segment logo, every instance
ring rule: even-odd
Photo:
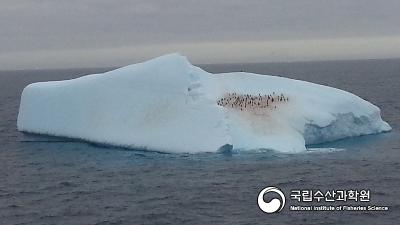
[[[266,213],[272,213],[279,212],[284,208],[285,204],[285,197],[282,191],[275,187],[267,187],[262,190],[261,191],[258,196],[258,205],[261,210]],[[264,199],[264,195],[271,192],[273,192],[279,195],[281,199],[274,198],[269,202],[265,202]]]
[[[371,193],[370,189],[361,189],[357,188],[345,189],[332,189],[327,190],[315,189],[292,189],[288,197],[287,202],[284,193],[279,188],[270,186],[263,189],[259,192],[257,201],[260,210],[268,214],[281,212],[286,203],[288,204],[288,211],[292,211],[313,212],[317,211],[336,212],[354,211],[361,212],[380,212],[389,211],[390,206],[384,205],[378,205],[371,203]]]

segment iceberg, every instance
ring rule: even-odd
[[[354,94],[334,88],[298,80],[275,76],[239,72],[216,74],[209,73],[191,64],[185,57],[178,54],[168,54],[145,62],[131,65],[100,74],[88,75],[74,79],[62,81],[39,82],[28,85],[22,92],[17,124],[19,131],[79,139],[90,142],[129,148],[137,148],[163,152],[186,153],[228,151],[234,149],[240,151],[264,149],[293,153],[306,151],[307,145],[331,141],[351,137],[389,131],[391,127],[381,117],[379,108]]]

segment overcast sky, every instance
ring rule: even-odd
[[[0,0],[0,69],[95,67],[126,65],[170,52],[178,52],[187,56],[194,63],[247,62],[291,61],[335,59],[384,58],[400,57],[400,0],[394,0],[246,0],[127,0]]]

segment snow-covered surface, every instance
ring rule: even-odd
[[[22,94],[17,126],[20,131],[82,139],[93,142],[131,148],[145,148],[151,150],[170,152],[210,152],[233,149],[240,150],[269,149],[285,152],[299,152],[307,150],[304,145],[336,140],[343,138],[382,132],[391,130],[390,126],[381,119],[379,108],[355,95],[338,89],[302,81],[274,76],[253,74],[244,72],[217,74],[212,74],[190,64],[185,57],[174,53],[156,58],[146,62],[132,65],[101,74],[90,75],[70,80],[33,83],[27,86]],[[257,110],[241,110],[218,105],[217,101],[228,93],[246,94],[255,96],[274,93],[284,93],[290,100],[269,109]]]

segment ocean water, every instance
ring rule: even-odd
[[[400,60],[387,60],[336,61],[324,62],[202,65],[204,69],[213,72],[245,71],[266,74],[275,74],[331,86],[349,91],[381,107],[383,117],[393,128],[393,132],[355,138],[309,147],[309,152],[301,154],[282,154],[270,151],[251,152],[192,154],[170,154],[99,146],[74,140],[22,133],[15,130],[21,91],[30,82],[69,79],[92,73],[105,71],[110,69],[88,69],[9,71],[0,71],[0,224],[399,224],[400,212]],[[370,205],[388,206],[390,210],[375,212],[371,211],[301,212],[290,211],[288,193],[294,189],[346,190],[353,189],[370,189]],[[268,186],[276,186],[286,194],[287,204],[281,212],[273,214],[262,213],[257,204],[257,197],[260,190]],[[346,205],[357,204],[347,201]]]

